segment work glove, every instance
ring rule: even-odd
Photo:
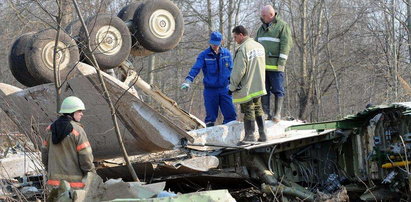
[[[183,84],[182,82],[181,89],[184,90],[188,90],[190,88],[190,84],[193,83],[189,80],[187,78]]]

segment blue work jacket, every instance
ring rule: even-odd
[[[218,88],[227,87],[229,83],[229,78],[233,67],[233,63],[232,56],[229,50],[225,48],[221,47],[219,53],[215,55],[215,53],[210,46],[209,48],[200,53],[197,58],[196,62],[191,69],[186,79],[187,79],[193,82],[194,78],[197,76],[201,69],[204,75],[203,83],[205,88]]]

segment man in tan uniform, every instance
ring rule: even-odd
[[[79,189],[84,188],[85,185],[82,181],[83,177],[87,176],[87,172],[95,172],[95,168],[93,162],[92,150],[86,134],[82,126],[79,122],[83,116],[84,104],[78,97],[70,96],[63,100],[59,113],[63,114],[47,128],[47,134],[43,143],[42,152],[42,161],[47,171],[47,185],[49,185],[53,188],[58,188],[62,180],[67,181],[72,189]]]
[[[234,57],[234,66],[230,78],[229,90],[233,95],[233,102],[240,104],[242,113],[244,113],[244,123],[245,137],[243,141],[255,141],[254,133],[255,129],[255,122],[257,122],[260,137],[258,141],[266,141],[267,139],[264,124],[263,115],[264,115],[261,104],[261,96],[266,95],[265,82],[265,51],[263,46],[248,36],[248,31],[241,25],[233,28],[233,39],[240,45],[237,50]]]

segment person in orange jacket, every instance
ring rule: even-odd
[[[53,189],[50,193],[51,197],[53,191],[57,190],[62,180],[67,181],[72,189],[79,189],[84,188],[85,184],[81,181],[87,174],[89,172],[95,172],[95,168],[93,162],[93,156],[91,147],[83,127],[80,123],[85,107],[83,102],[78,98],[74,96],[70,96],[63,100],[59,113],[63,114],[47,128],[47,134],[43,143],[42,150],[42,161],[47,171],[47,184]]]

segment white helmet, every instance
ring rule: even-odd
[[[72,96],[68,96],[70,97],[65,98],[62,103],[60,109],[59,113],[64,114],[70,114],[75,112],[79,110],[85,110],[85,106],[81,99],[77,98],[79,97]]]

